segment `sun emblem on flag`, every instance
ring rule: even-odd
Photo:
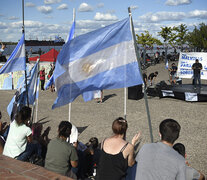
[[[89,73],[91,73],[93,69],[93,65],[89,63],[85,63],[87,64],[83,64],[82,68],[82,72],[83,71],[89,75],[91,74]]]

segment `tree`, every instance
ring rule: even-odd
[[[193,31],[188,33],[187,40],[189,44],[190,45],[192,46],[197,50],[195,51],[199,51],[203,50],[207,51],[207,25],[206,25],[203,23],[199,24],[199,27],[197,27],[195,26]]]
[[[146,51],[147,46],[152,47],[153,47],[154,43],[155,44],[161,45],[162,44],[161,41],[153,37],[152,36],[148,31],[145,31],[145,35],[144,33],[141,33],[141,35],[136,34],[137,39],[137,43],[142,45],[144,48],[144,58],[143,56],[144,60],[144,64],[146,61],[146,57],[145,59]]]
[[[182,24],[177,27],[173,27],[173,31],[177,32],[175,34],[174,36],[172,32],[171,41],[174,40],[175,40],[176,44],[179,44],[177,45],[181,46],[181,52],[183,49],[183,45],[186,43],[187,39],[187,32],[188,30],[186,25],[184,24]]]
[[[161,27],[161,31],[157,33],[159,34],[158,35],[162,37],[164,39],[165,47],[165,63],[167,63],[167,50],[169,41],[171,40],[172,43],[172,37],[174,37],[174,35],[172,35],[172,28],[170,27]]]

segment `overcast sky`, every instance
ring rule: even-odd
[[[194,26],[202,22],[207,23],[207,0],[83,0],[25,0],[25,11],[24,15],[25,21],[25,30],[26,40],[31,39],[47,40],[51,39],[54,40],[56,35],[61,36],[64,40],[66,38],[71,26],[73,15],[73,8],[76,8],[76,28],[75,32],[76,36],[96,29],[128,17],[128,7],[131,7],[133,20],[135,29],[135,32],[139,34],[147,29],[155,38],[161,29],[160,27],[169,26],[177,26],[182,23],[187,25],[189,30],[193,30]],[[22,0],[2,0],[0,8],[0,41],[16,41],[20,39],[22,27]]]

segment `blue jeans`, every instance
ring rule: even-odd
[[[200,72],[199,74],[194,74],[194,85],[197,85],[197,80],[200,87],[201,85],[200,76]]]
[[[41,147],[39,143],[33,144],[35,143],[27,143],[27,145],[25,151],[15,158],[18,160],[25,161],[26,161],[34,154],[38,154],[36,155],[41,156]]]

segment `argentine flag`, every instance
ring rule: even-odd
[[[0,70],[0,74],[8,73],[10,72],[21,71],[26,69],[26,64],[25,51],[24,34],[25,33],[23,33],[21,38],[19,42],[15,48],[11,55],[7,61],[4,65]]]
[[[58,56],[54,73],[54,79],[57,92],[57,98],[52,107],[53,109],[67,104],[75,100],[80,95],[86,92],[91,91],[107,89],[115,89],[138,85],[143,83],[142,77],[140,73],[136,57],[136,55],[131,27],[130,18],[126,18],[126,19],[94,31],[77,37],[72,40],[67,42]]]
[[[27,104],[27,95],[25,85],[25,80],[24,76],[22,76],[19,83],[18,89],[7,107],[7,111],[12,120],[12,118],[18,109],[18,108]],[[33,67],[27,77],[28,96],[28,100],[30,105],[33,105],[35,101],[38,97],[39,93],[39,60]]]

